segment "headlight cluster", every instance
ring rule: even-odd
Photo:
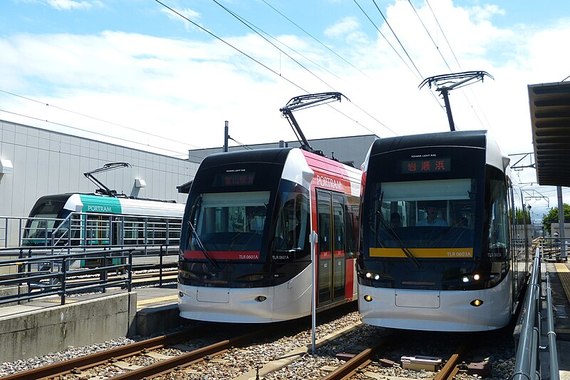
[[[366,272],[365,277],[368,279],[372,279],[378,281],[380,279],[380,275],[377,273],[375,274],[371,272]]]
[[[462,280],[463,283],[466,283],[478,281],[481,279],[481,276],[477,273],[469,275],[463,275]]]

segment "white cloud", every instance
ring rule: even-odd
[[[301,67],[254,34],[225,37],[226,41],[265,65],[260,65],[218,40],[198,41],[191,34],[184,40],[121,32],[105,32],[93,35],[51,34],[21,34],[0,38],[0,88],[41,101],[41,106],[0,93],[3,108],[45,120],[87,128],[152,145],[170,145],[180,152],[193,147],[222,146],[224,120],[229,120],[231,137],[247,144],[294,139],[293,132],[278,110],[292,97],[303,93],[339,90],[351,100],[299,112],[297,116],[307,138],[375,133],[384,136],[448,130],[447,118],[440,99],[426,88],[417,89],[422,78],[404,64],[371,25],[361,25],[356,18],[345,18],[325,30],[328,45],[362,71],[357,70],[305,36],[289,33],[276,36],[280,41],[311,58],[312,64],[292,52],[306,67]],[[424,77],[450,72],[438,53],[438,48],[454,71],[486,70],[496,78],[451,92],[450,99],[457,129],[491,129],[503,144],[506,154],[532,151],[532,143],[527,88],[527,84],[560,80],[569,75],[569,52],[555,43],[570,39],[570,26],[566,21],[539,29],[518,25],[510,30],[493,25],[493,17],[504,11],[496,7],[464,8],[454,6],[450,0],[430,2],[446,35],[441,32],[428,8],[416,8],[438,47],[431,41],[408,3],[397,0],[386,12],[389,21]],[[48,108],[46,103],[94,116],[151,133],[136,137],[132,131]],[[187,8],[184,13],[194,20],[203,16]],[[461,66],[457,65],[446,43],[447,37]],[[387,37],[392,34],[384,25],[381,30]],[[162,141],[153,135],[163,136],[169,141]],[[390,37],[394,47],[399,48],[394,38]]]
[[[179,9],[173,8],[175,12],[173,12],[169,9],[163,8],[162,7],[161,12],[165,13],[169,19],[176,22],[183,22],[186,29],[188,30],[192,29],[196,29],[195,25],[188,21],[189,20],[193,22],[198,23],[200,17],[200,13],[190,8],[181,8]],[[181,14],[184,17],[180,17]]]
[[[47,0],[47,4],[52,7],[59,10],[67,10],[86,9],[90,9],[90,8],[102,6],[101,1],[90,1],[84,0],[80,1],[74,0]]]
[[[353,17],[345,17],[333,25],[327,28],[324,32],[325,36],[336,39],[341,38],[347,41],[361,41],[364,37],[364,33],[360,29],[360,25],[357,19]]]

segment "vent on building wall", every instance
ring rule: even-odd
[[[13,165],[11,160],[5,159],[0,159],[0,174],[12,174],[13,172]]]

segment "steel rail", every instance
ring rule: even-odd
[[[112,378],[116,380],[137,380],[157,376],[171,371],[176,368],[183,368],[188,366],[199,360],[203,359],[208,356],[219,354],[235,346],[239,345],[243,342],[247,342],[260,335],[260,331],[221,341],[166,360],[159,361],[153,364],[121,374]]]
[[[337,380],[346,379],[350,377],[358,368],[368,365],[371,361],[375,350],[374,348],[367,348],[360,353],[344,363],[343,365],[339,367],[334,371],[325,376],[322,380]]]
[[[161,348],[188,339],[188,335],[201,329],[198,327],[171,334],[161,336],[126,345],[76,358],[21,372],[3,377],[2,380],[11,380],[32,379],[47,378],[68,373],[75,370],[82,370],[102,364],[112,359],[118,359],[128,357],[145,350]]]

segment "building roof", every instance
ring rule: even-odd
[[[570,186],[570,82],[555,82],[557,83],[537,84],[528,86],[534,150],[538,183],[541,185]]]

